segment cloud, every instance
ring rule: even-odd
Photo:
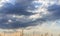
[[[31,15],[31,16],[25,16],[25,15],[15,15],[15,14],[1,14],[1,16],[0,16],[0,22],[1,24],[0,24],[0,28],[2,28],[2,29],[10,29],[11,28],[11,29],[14,28],[15,29],[15,28],[22,28],[23,27],[23,28],[29,27],[29,26],[35,26],[40,24],[41,25],[42,23],[46,21],[45,19],[42,19],[42,18],[36,15],[39,15],[39,14]],[[37,18],[35,18],[35,16],[37,16]],[[34,17],[33,16],[34,16]],[[40,19],[41,18],[41,19]]]
[[[28,7],[20,6],[20,4],[13,5],[9,3],[5,3],[7,4],[3,4],[5,5],[1,8],[0,13],[9,14],[13,14],[24,15],[32,15],[34,13],[27,12],[26,9]]]
[[[52,14],[50,16],[52,20],[54,19],[55,20],[60,19],[60,5],[55,4],[53,5],[48,7],[48,11]]]
[[[57,1],[50,1],[50,2],[46,0],[44,1],[45,0],[40,1],[42,0],[37,1],[33,0],[25,0],[27,1],[23,0],[16,0],[16,3],[14,5],[10,3],[4,3],[4,4],[0,10],[0,21],[1,25],[0,23],[0,28],[6,29],[15,28],[23,28],[21,27],[26,28],[32,26],[42,26],[43,28],[43,26],[47,27],[45,26],[49,27],[51,25],[53,26],[54,25],[56,24],[53,24],[51,22],[58,20],[60,18],[59,15],[60,11],[59,13],[60,9],[59,11],[60,7],[60,5],[57,5],[55,2]],[[52,24],[50,24],[47,22],[49,22]],[[48,23],[48,24],[43,24],[46,23]],[[23,2],[24,2],[24,3],[23,4]]]
[[[22,0],[18,0],[18,2],[16,2],[15,4],[12,4],[12,2],[10,3],[9,2],[1,2],[1,4],[0,5],[2,5],[2,7],[0,7],[0,28],[5,28],[5,29],[8,28],[9,29],[9,28],[21,28],[21,27],[33,26],[33,24],[28,24],[28,22],[32,21],[32,19],[29,19],[29,16],[33,15],[34,14],[36,13],[28,12],[28,11],[26,11],[26,9],[28,7],[28,5],[30,5],[30,4],[33,0],[31,0],[29,1],[29,0],[26,0],[26,1],[25,0],[22,1]],[[25,2],[23,3],[23,2]],[[17,1],[17,0],[16,0]],[[3,5],[2,4],[3,4]]]

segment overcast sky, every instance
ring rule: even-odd
[[[37,27],[38,25],[41,29],[41,27],[46,27],[47,28],[60,30],[60,0],[1,0],[0,3],[0,28],[4,29],[8,29],[12,28],[10,29],[15,28],[13,29],[18,28],[28,28],[29,26],[30,29],[35,28],[39,28]],[[20,2],[15,2],[18,1]]]

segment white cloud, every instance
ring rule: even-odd
[[[43,18],[42,17],[40,14],[37,14],[29,16],[29,19],[33,19],[31,20],[34,21],[39,18]]]
[[[3,5],[0,4],[0,9]]]

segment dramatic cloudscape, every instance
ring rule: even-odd
[[[41,28],[45,28],[50,30],[60,30],[60,0],[0,0],[0,27],[1,29],[17,29],[17,28],[25,28],[25,29],[37,29],[38,28],[39,29],[40,28],[41,29]],[[43,29],[42,30],[43,30]]]

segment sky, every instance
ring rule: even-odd
[[[37,29],[44,28],[52,30],[56,30],[59,31],[60,29],[60,0],[1,0],[0,3],[0,28],[3,29],[16,29],[20,28],[29,29],[36,29],[39,28]],[[24,3],[23,4],[23,2],[24,2]]]

